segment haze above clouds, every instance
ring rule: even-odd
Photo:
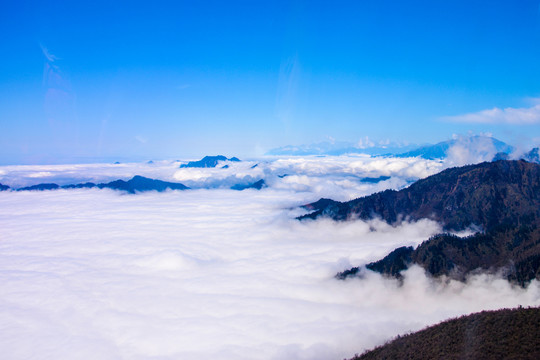
[[[535,281],[526,289],[512,287],[507,281],[491,276],[476,276],[467,283],[431,281],[418,267],[407,270],[403,286],[372,273],[365,278],[339,281],[332,277],[339,271],[381,258],[397,246],[415,245],[441,230],[438,224],[425,220],[393,227],[377,220],[336,223],[330,220],[299,222],[293,218],[304,212],[298,206],[324,195],[360,196],[386,188],[405,186],[407,177],[424,177],[439,170],[443,163],[418,159],[383,159],[358,156],[354,157],[291,159],[238,163],[239,177],[288,173],[263,190],[236,191],[220,188],[130,195],[110,190],[75,190],[0,192],[0,280],[3,284],[0,299],[1,347],[6,358],[19,359],[37,357],[93,359],[197,359],[214,356],[225,359],[341,359],[379,344],[396,335],[421,328],[447,318],[479,310],[540,304],[540,284]],[[151,164],[126,164],[117,171],[127,177],[142,171],[149,177],[171,179],[177,177],[207,185],[212,177],[229,184],[232,169],[178,169],[178,163]],[[94,165],[73,169],[69,167],[1,167],[2,179],[31,179],[106,176],[113,166]],[[391,175],[392,179],[375,184],[359,183],[361,176]]]

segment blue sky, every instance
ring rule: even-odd
[[[257,156],[274,147],[324,141],[330,138],[352,142],[368,136],[375,141],[435,142],[449,138],[452,134],[487,133],[515,145],[532,146],[540,141],[540,1],[334,1],[330,2],[248,1],[158,1],[148,2],[62,1],[32,2],[3,0],[0,13],[0,163],[36,163],[200,157],[207,154]]]

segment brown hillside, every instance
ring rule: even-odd
[[[540,308],[520,308],[518,309],[505,309],[494,311],[486,311],[446,321],[415,333],[399,337],[382,346],[355,357],[350,360],[377,360],[390,359],[419,360],[423,359],[466,360],[528,359],[533,360],[540,359]]]

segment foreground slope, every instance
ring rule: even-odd
[[[446,321],[418,332],[400,337],[378,348],[355,357],[351,360],[408,359],[443,359],[447,360],[456,359],[540,359],[540,308],[520,308],[518,309],[505,309],[494,311],[486,311]]]
[[[448,275],[462,280],[470,272],[477,269],[497,271],[503,269],[507,278],[523,284],[540,275],[540,165],[521,161],[499,161],[448,169],[440,173],[418,181],[409,187],[400,191],[389,190],[369,196],[342,203],[326,199],[305,206],[316,211],[301,218],[331,217],[336,220],[381,218],[391,224],[396,224],[405,218],[414,221],[424,218],[432,219],[442,224],[445,231],[457,231],[475,227],[483,230],[465,239],[443,233],[426,241],[416,249],[410,248],[400,248],[378,262],[367,265],[369,269],[396,276],[412,263],[417,263],[433,275]],[[358,273],[358,267],[337,275],[341,278]]]

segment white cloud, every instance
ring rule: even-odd
[[[28,174],[27,176],[31,178],[45,178],[53,176],[53,175],[54,174],[49,171],[45,171],[41,172],[37,172]]]
[[[57,60],[59,60],[59,58],[52,54],[51,53],[48,48],[47,48],[42,44],[40,44],[40,48],[41,48],[43,54],[50,63],[52,63]]]
[[[43,182],[52,182],[62,185],[84,182],[106,182],[118,179],[129,179],[135,175],[139,175],[156,178],[168,181],[175,181],[174,176],[174,172],[179,166],[179,162],[167,161],[156,161],[151,164],[146,163],[98,164],[77,164],[55,165],[13,165],[0,167],[0,183],[9,185],[14,188],[28,186]]]
[[[540,104],[533,105],[535,106],[524,108],[513,108],[509,107],[503,109],[496,107],[492,109],[488,109],[477,112],[454,116],[443,117],[443,119],[456,122],[476,123],[493,124],[499,123],[506,124],[525,125],[540,124]]]
[[[391,188],[398,189],[407,185],[411,179],[423,178],[438,172],[443,169],[443,164],[437,161],[414,158],[398,158],[372,157],[364,155],[350,155],[352,156],[296,157],[275,160],[266,165],[271,174],[278,175],[289,175],[278,179],[270,185],[275,188],[316,193],[320,197],[327,197],[343,201]],[[390,176],[391,179],[375,184],[361,183],[362,179],[368,177],[376,178],[380,176]]]
[[[492,138],[485,136],[464,136],[454,135],[455,144],[450,147],[447,152],[447,157],[445,161],[446,166],[461,166],[470,164],[474,164],[486,161],[491,161],[497,153],[497,150],[493,142]]]
[[[1,348],[4,357],[12,359],[39,357],[93,359],[198,359],[218,356],[222,359],[313,359],[345,358],[379,344],[400,333],[418,329],[446,318],[484,309],[540,304],[540,287],[536,281],[525,291],[495,277],[477,276],[467,284],[450,281],[446,285],[433,282],[416,267],[406,272],[404,286],[371,273],[363,280],[336,281],[332,275],[350,266],[376,260],[397,246],[417,244],[441,230],[437,224],[426,220],[394,227],[380,221],[336,223],[328,220],[300,222],[293,219],[298,213],[294,207],[309,200],[314,194],[271,188],[262,191],[200,190],[142,194],[131,196],[108,190],[71,190],[0,193],[0,278],[2,293],[0,300]],[[326,168],[303,164],[313,173]]]
[[[357,144],[357,147],[361,149],[367,148],[375,146],[374,142],[370,141],[368,136],[363,137],[365,138],[360,138],[360,139]]]
[[[272,158],[238,162],[223,162],[214,168],[179,168],[181,162],[169,161],[157,161],[150,163],[46,165],[0,166],[0,182],[15,188],[53,182],[62,185],[86,182],[100,183],[120,179],[126,180],[136,175],[181,183],[193,189],[210,188],[229,188],[235,185],[249,185],[263,178],[269,187],[278,190],[310,193],[310,201],[314,201],[321,197],[344,201],[388,189],[401,189],[413,180],[425,177],[436,173],[443,169],[443,163],[419,158],[394,158],[372,157],[364,155],[343,156]],[[391,179],[374,184],[362,182],[363,178],[376,178],[380,176],[387,176]],[[229,168],[221,168],[227,164]]]

